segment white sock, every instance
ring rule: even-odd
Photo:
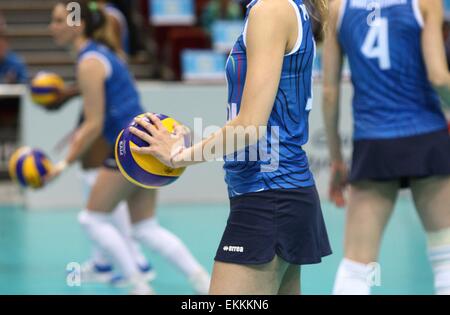
[[[97,213],[92,211],[84,210],[79,214],[79,221],[87,233],[90,238],[100,249],[114,260],[122,271],[125,277],[132,277],[139,273],[139,270],[134,260],[131,256],[130,249],[123,237],[111,222],[111,215],[109,214]]]
[[[368,283],[369,281],[368,277],[371,269],[365,264],[357,262],[344,258],[341,262],[339,267],[337,273],[333,290],[333,295],[368,295],[371,293],[371,289]]]
[[[132,238],[132,228],[127,203],[124,201],[119,203],[112,213],[112,221],[119,231],[124,237],[127,243],[131,243],[129,246],[133,257],[138,265],[142,267],[147,266],[148,262],[141,250],[138,243]],[[95,182],[98,175],[98,169],[92,169],[88,170],[83,170],[80,175],[80,176],[84,183],[84,193],[87,200],[91,189]],[[100,248],[93,243],[91,258],[95,265],[106,266],[112,265],[110,257]]]
[[[429,258],[432,265],[434,276],[435,293],[438,295],[450,295],[450,245],[446,246],[442,246],[438,247],[430,248],[428,252]]]
[[[83,192],[85,200],[87,201],[89,197],[90,193],[98,175],[98,169],[89,169],[87,170],[82,170],[79,175],[83,183]],[[111,258],[100,248],[94,243],[92,245],[91,256],[90,260],[96,265],[101,266],[112,266]]]
[[[428,244],[429,248],[428,253],[429,259],[431,263],[434,275],[435,294],[440,295],[450,295],[450,228],[448,229],[444,229],[440,231],[428,233]]]
[[[133,258],[139,266],[143,267],[148,265],[148,261],[142,252],[136,240],[132,236],[132,226],[127,203],[123,201],[118,204],[118,205],[113,212],[112,218],[114,224],[123,236],[126,241],[129,245]]]
[[[142,252],[138,242],[133,238],[131,238],[130,250],[132,255],[134,259],[140,267],[146,267],[150,265],[147,259]]]
[[[151,218],[142,221],[134,225],[133,229],[135,238],[154,251],[160,254],[176,267],[182,271],[189,279],[193,276],[204,269],[202,267],[197,261],[178,237],[164,228],[160,226],[155,218]]]

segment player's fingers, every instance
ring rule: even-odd
[[[130,132],[142,140],[146,142],[150,145],[155,143],[155,141],[153,137],[148,133],[140,130],[134,127],[130,127]]]
[[[153,114],[149,116],[149,117],[151,121],[156,127],[159,131],[163,131],[167,129],[163,126],[163,125],[161,121],[157,116],[158,115]]]

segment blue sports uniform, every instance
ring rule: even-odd
[[[353,110],[354,114],[354,139],[388,139],[413,136],[435,131],[445,128],[446,122],[441,108],[439,99],[428,80],[421,47],[421,35],[423,23],[417,0],[343,0],[338,28],[338,38],[341,46],[349,60],[354,88]],[[373,3],[378,4],[380,10],[374,9]]]
[[[25,65],[22,59],[18,57],[14,52],[8,51],[4,59],[0,61],[0,84],[22,84],[26,83],[28,79],[27,70]]]
[[[322,257],[331,254],[331,250],[317,192],[305,152],[302,147],[308,140],[308,118],[312,103],[312,67],[315,54],[315,45],[309,15],[302,0],[285,0],[290,2],[296,13],[298,25],[298,40],[293,50],[284,57],[280,83],[268,124],[267,139],[259,140],[259,146],[253,146],[226,158],[224,166],[230,199],[230,216],[214,260],[240,264],[259,264],[268,263],[277,255],[291,264],[308,264],[319,263]],[[226,70],[229,88],[228,99],[228,120],[232,119],[239,113],[246,76],[247,65],[246,44],[247,21],[243,33],[238,39],[227,61]],[[255,0],[248,5],[247,19],[250,11],[259,1]]]
[[[260,140],[259,147],[246,148],[245,159],[243,153],[226,158],[224,167],[226,174],[225,178],[228,188],[230,197],[236,196],[246,193],[275,189],[284,189],[314,186],[314,180],[309,168],[308,160],[305,151],[301,148],[308,142],[308,118],[312,102],[312,71],[315,54],[315,43],[309,18],[306,8],[301,1],[294,1],[302,24],[299,28],[299,39],[292,52],[284,57],[281,78],[274,106],[267,125],[267,139]],[[232,119],[239,113],[244,86],[247,65],[245,37],[246,29],[234,46],[227,62],[226,69],[228,84],[228,119]],[[257,159],[251,159],[251,155],[259,150]],[[252,1],[249,5],[249,11],[255,5],[258,1]]]
[[[140,98],[133,79],[126,65],[116,54],[107,47],[90,40],[83,49],[79,52],[78,62],[86,58],[95,58],[102,62],[105,67],[107,74],[105,82],[105,111],[103,133],[106,140],[113,146],[119,133],[124,128],[132,121],[134,117],[140,114],[144,111],[140,103]]]
[[[446,121],[441,107],[439,98],[429,82],[422,52],[421,38],[423,22],[418,0],[342,0],[337,29],[338,39],[344,53],[348,56],[354,89],[353,107],[354,123],[354,143],[352,165],[349,181],[356,182],[365,180],[382,181],[399,180],[401,188],[409,187],[411,178],[450,175],[450,138],[448,134]]]

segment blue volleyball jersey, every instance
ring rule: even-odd
[[[123,129],[132,121],[134,117],[144,112],[140,104],[140,98],[133,79],[125,63],[115,53],[105,46],[97,43],[93,41],[89,41],[83,49],[79,52],[78,62],[86,58],[95,58],[99,60],[104,64],[107,74],[104,86],[105,90],[105,110],[103,134],[109,143],[114,144],[117,137],[122,129]]]
[[[446,128],[446,123],[440,104],[439,98],[427,78],[427,73],[423,58],[421,44],[421,37],[423,22],[417,0],[343,0],[338,25],[338,38],[344,53],[348,56],[354,88],[353,108],[354,118],[354,139],[381,139],[407,137],[426,133]]]
[[[301,147],[308,142],[308,118],[312,103],[312,70],[315,53],[315,45],[309,15],[301,0],[292,0],[291,3],[296,11],[299,23],[299,35],[296,47],[284,57],[280,83],[271,114],[268,122],[266,138],[261,139],[258,144],[233,155],[225,157],[224,169],[226,173],[225,177],[230,197],[248,193],[274,189],[290,189],[314,185],[314,180],[309,168],[308,160],[305,152]],[[233,47],[226,64],[226,71],[228,86],[228,120],[232,119],[239,113],[246,76],[247,63],[245,39],[247,21],[244,30]],[[248,5],[247,18],[250,11],[258,0],[254,0]]]

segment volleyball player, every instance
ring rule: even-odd
[[[312,174],[309,169],[307,156],[302,147],[308,141],[308,116],[312,106],[312,68],[315,52],[315,43],[312,33],[311,18],[303,0],[255,0],[249,3],[244,31],[237,41],[228,59],[226,69],[229,87],[228,100],[228,122],[225,127],[208,138],[188,148],[183,147],[184,128],[176,126],[175,136],[168,133],[156,116],[149,115],[153,125],[142,119],[137,120],[149,133],[133,129],[133,133],[149,143],[148,147],[135,148],[137,152],[154,155],[170,167],[188,166],[225,155],[225,178],[228,188],[231,209],[226,228],[216,254],[210,294],[300,294],[300,265],[320,263],[323,256],[329,255],[331,251],[319,201]],[[326,10],[326,1],[311,1],[323,15]],[[266,159],[261,152],[253,154],[264,147],[270,147],[271,158]],[[209,150],[213,155],[208,157]]]
[[[86,151],[81,158],[82,171],[80,172],[80,176],[85,187],[85,193],[86,199],[95,181],[99,168],[103,165],[111,165],[115,168],[115,162],[113,159],[106,163],[103,162],[111,157],[113,150],[112,146],[107,142],[104,136],[99,135],[91,146]],[[114,267],[107,254],[94,245],[92,249],[91,257],[81,265],[81,275],[83,283],[92,282],[99,282],[110,283],[114,285],[118,285],[122,284],[123,277],[119,274],[115,273]],[[150,281],[156,277],[156,273],[141,251],[138,244],[131,236],[131,224],[129,216],[128,207],[126,202],[121,202],[113,211],[113,215],[112,220],[119,231],[123,234],[127,235],[126,239],[132,242],[130,245],[132,253],[138,263],[139,268],[146,278]],[[115,46],[121,46],[117,48],[119,55],[125,59],[129,50],[128,30],[124,16],[120,11],[111,4],[104,1],[99,1],[98,7],[103,8],[107,19],[105,26],[108,30],[107,32],[111,42],[114,41]],[[80,95],[79,89],[76,83],[67,86],[60,92],[57,99],[52,103],[44,107],[46,110],[53,111],[58,110],[67,104],[72,98]],[[67,145],[68,137],[64,137],[58,145],[56,149],[61,150]],[[83,122],[83,114],[82,112],[78,124],[78,126]],[[96,6],[96,2],[92,2],[90,6]]]
[[[333,294],[369,294],[371,290],[368,280],[371,272],[370,263],[377,261],[383,231],[392,213],[398,193],[403,188],[411,189],[415,205],[427,235],[429,258],[433,268],[436,294],[450,294],[450,139],[441,104],[450,105],[450,74],[447,69],[442,32],[443,12],[441,0],[413,0],[359,1],[334,0],[331,4],[329,26],[324,48],[324,99],[323,108],[331,158],[331,176],[330,195],[332,200],[341,205],[345,204],[343,192],[348,179],[350,183],[346,219],[344,257],[337,272]],[[341,154],[341,142],[338,130],[339,114],[339,88],[343,54],[349,59],[354,89],[353,107],[354,129],[353,158],[349,176]]]
[[[69,9],[67,5],[74,1],[62,1],[54,6],[51,27],[52,34],[58,45],[71,47],[78,55],[77,66],[77,81],[83,101],[84,120],[75,132],[67,157],[56,165],[48,180],[53,180],[73,163],[81,158],[84,152],[92,146],[95,139],[102,134],[111,146],[120,132],[137,115],[143,112],[135,85],[125,64],[118,56],[119,49],[107,34],[106,18],[103,12],[97,5],[83,1],[76,1],[81,7],[81,24],[70,25],[68,21]],[[121,234],[111,221],[111,211],[122,201],[126,201],[130,210],[130,215],[133,226],[133,236],[143,244],[160,254],[187,276],[197,293],[206,293],[209,285],[209,275],[196,260],[181,241],[173,234],[159,225],[155,217],[156,191],[142,189],[128,182],[112,164],[113,157],[106,160],[97,177],[90,193],[86,208],[80,215],[80,221],[91,240],[112,258],[120,268],[124,275],[133,286],[131,293],[144,294],[153,292],[142,276],[134,258],[130,253],[130,241],[124,240],[128,235]]]

